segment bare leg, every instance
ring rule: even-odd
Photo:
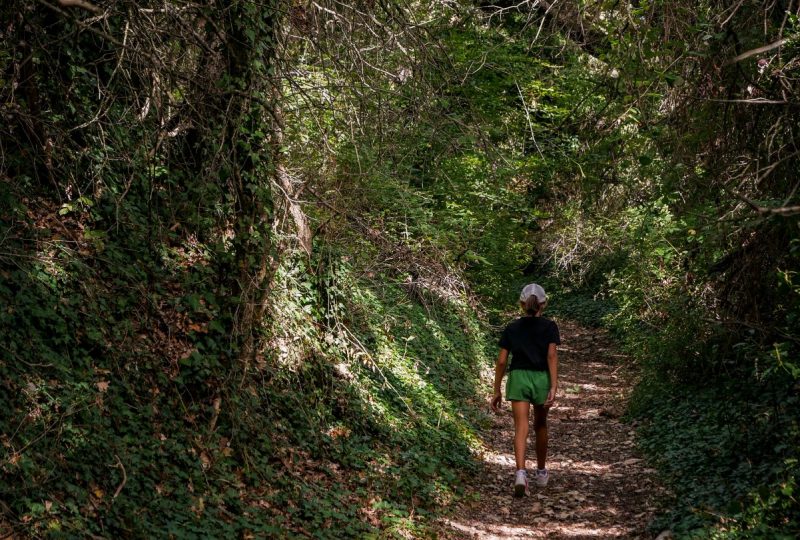
[[[534,421],[535,441],[537,461],[537,465],[539,469],[544,469],[547,455],[548,444],[547,414],[549,409],[541,405],[534,405]]]
[[[512,409],[514,420],[515,428],[514,447],[517,469],[521,470],[526,468],[526,452],[527,440],[529,429],[529,425],[530,403],[523,401],[512,401]]]

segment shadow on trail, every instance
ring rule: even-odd
[[[513,425],[508,404],[504,414],[493,416],[484,436],[485,450],[483,471],[471,481],[472,502],[465,503],[458,513],[444,523],[443,537],[495,539],[534,538],[580,539],[597,538],[651,538],[656,535],[646,530],[662,491],[655,482],[654,474],[635,453],[633,427],[620,421],[632,375],[628,368],[614,352],[608,339],[594,330],[589,331],[568,323],[561,325],[564,342],[560,350],[560,393],[557,407],[552,410],[549,420],[550,448],[548,464],[551,474],[549,486],[539,489],[531,482],[530,496],[520,499],[512,498],[512,485],[515,466],[512,447]],[[535,468],[533,447],[529,444],[528,470]]]

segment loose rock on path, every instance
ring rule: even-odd
[[[441,538],[519,539],[523,538],[574,539],[621,538],[632,539],[655,537],[646,528],[665,492],[656,481],[655,470],[649,468],[635,450],[634,427],[620,421],[635,376],[625,358],[618,354],[609,338],[599,330],[582,328],[573,323],[559,321],[563,342],[559,349],[559,397],[548,418],[550,449],[547,466],[550,471],[550,482],[546,488],[537,488],[531,475],[530,495],[519,500],[512,497],[512,487],[515,469],[512,441],[514,429],[509,404],[504,401],[504,414],[492,416],[491,424],[484,433],[483,469],[464,486],[468,494],[456,512],[442,523]],[[533,445],[529,443],[528,470],[536,469]],[[487,403],[492,382],[487,380]]]

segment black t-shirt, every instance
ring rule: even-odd
[[[509,370],[523,369],[527,370],[548,371],[547,358],[548,349],[550,343],[560,344],[560,336],[558,327],[554,321],[540,317],[526,316],[509,323],[504,330],[499,341],[499,346],[511,352],[511,359]]]

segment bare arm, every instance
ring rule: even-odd
[[[502,379],[505,374],[508,361],[508,350],[501,347],[498,357],[496,361],[494,387],[494,395],[491,401],[492,410],[497,413],[502,399],[501,388]]]
[[[558,366],[557,347],[555,343],[550,343],[548,347],[548,358],[547,356],[548,369],[551,381],[550,384],[550,390],[544,406],[550,407],[554,404],[558,386]]]

